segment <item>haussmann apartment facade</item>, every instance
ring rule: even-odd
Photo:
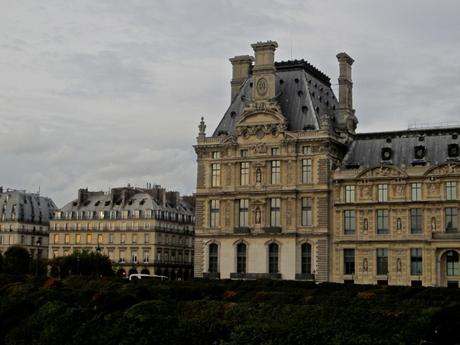
[[[196,218],[194,273],[196,277],[228,279],[254,279],[263,278],[374,284],[441,286],[457,286],[460,279],[460,234],[458,230],[458,185],[460,174],[458,136],[459,128],[418,128],[402,131],[374,133],[355,133],[358,121],[353,107],[351,68],[354,60],[344,52],[337,55],[339,69],[338,100],[331,87],[330,78],[304,60],[275,62],[276,41],[253,43],[254,57],[247,55],[232,57],[231,104],[212,135],[207,136],[204,119],[200,122],[196,146],[197,164]]]

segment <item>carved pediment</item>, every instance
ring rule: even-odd
[[[360,173],[357,177],[362,178],[369,178],[390,177],[406,177],[407,175],[404,171],[400,169],[393,166],[378,166],[380,167],[375,167],[367,169]]]
[[[456,175],[460,174],[460,164],[456,163],[447,163],[449,164],[444,164],[436,166],[428,170],[425,174],[425,176],[433,176]]]
[[[259,102],[253,102],[248,104],[244,109],[236,125],[237,136],[248,136],[255,135],[260,139],[267,135],[272,135],[277,136],[286,130],[286,119],[282,114],[280,109],[276,102],[269,101],[263,101]]]

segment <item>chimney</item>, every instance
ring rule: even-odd
[[[351,67],[354,61],[348,54],[343,52],[336,55],[339,63],[339,76],[338,80],[339,84],[339,98],[338,117],[337,121],[340,129],[346,130],[351,133],[355,133],[356,126],[358,122],[353,108],[352,89],[353,85],[351,73]]]
[[[253,92],[253,101],[265,101],[273,99],[275,96],[275,75],[276,69],[274,63],[274,53],[278,45],[276,41],[268,41],[264,42],[258,42],[251,45],[254,50],[255,58],[255,64],[253,70],[254,83]]]
[[[80,206],[84,204],[84,203],[88,198],[89,193],[87,188],[85,189],[79,189],[78,192],[78,196],[77,205]]]
[[[237,96],[242,86],[245,81],[249,76],[250,69],[253,61],[254,61],[254,57],[247,55],[237,56],[229,59],[232,65],[232,69],[231,92],[231,102]]]
[[[170,204],[175,208],[177,208],[180,204],[180,196],[179,192],[171,191],[167,192],[166,193],[166,197]]]

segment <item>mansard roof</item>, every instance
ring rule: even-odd
[[[54,202],[48,197],[41,196],[37,193],[28,193],[25,191],[9,189],[5,191],[0,186],[0,211],[1,219],[5,221],[15,221],[35,223],[47,223],[53,216],[54,212],[57,208]]]
[[[339,104],[331,88],[330,78],[304,60],[295,60],[275,63],[276,71],[276,98],[287,121],[287,130],[292,131],[315,130],[320,129],[320,116],[325,113],[333,115],[335,109]],[[223,134],[235,135],[235,126],[246,104],[252,100],[253,77],[251,75],[243,84],[238,95],[234,97],[229,107],[220,123],[212,136]]]
[[[460,127],[453,127],[449,128],[430,128],[426,129],[371,133],[361,133],[356,135],[342,163],[342,168],[346,168],[371,167],[383,164],[390,165],[394,165],[403,168],[415,165],[437,165],[445,163],[458,161],[460,157],[453,155],[449,155],[449,149],[459,145],[458,133],[460,133]],[[390,152],[390,159],[384,159],[381,153],[385,150]],[[421,156],[416,156],[416,150],[420,150]]]
[[[79,211],[120,211],[127,210],[131,211],[138,210],[154,210],[176,212],[193,216],[194,212],[194,208],[188,197],[181,198],[177,192],[167,192],[163,189],[158,187],[150,188],[124,187],[111,189],[109,192],[99,191],[90,191],[83,189],[79,191],[79,197],[63,206],[60,210],[64,212]]]

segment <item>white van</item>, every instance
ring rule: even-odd
[[[160,280],[166,280],[170,279],[166,276],[158,275],[154,275],[135,273],[137,274],[133,274],[129,275],[129,280],[147,279]]]

